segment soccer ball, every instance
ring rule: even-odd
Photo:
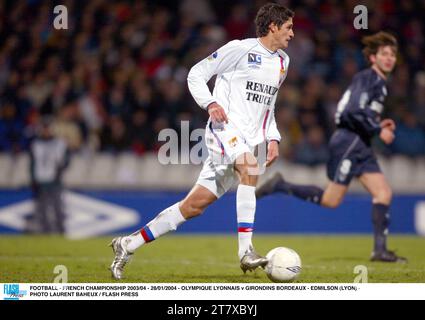
[[[301,271],[301,260],[298,254],[294,250],[287,248],[283,247],[279,247],[270,251],[266,256],[269,261],[265,268],[265,271],[269,279],[274,282],[291,282],[295,280],[299,275]]]

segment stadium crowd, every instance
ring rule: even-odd
[[[159,149],[158,134],[164,128],[179,128],[181,121],[190,120],[191,129],[204,127],[208,114],[197,106],[187,90],[186,77],[191,66],[213,52],[229,40],[255,36],[253,17],[258,7],[268,1],[218,1],[196,0],[168,1],[117,1],[101,0],[79,1],[6,0],[0,2],[0,152],[18,152],[27,150],[41,117],[53,116],[55,133],[65,138],[72,150],[82,152],[86,150],[112,152],[130,151],[139,154]],[[361,36],[384,29],[396,34],[400,45],[399,62],[388,84],[389,94],[386,104],[386,114],[395,119],[398,125],[396,141],[389,147],[377,144],[383,154],[402,154],[413,157],[425,154],[425,46],[423,14],[425,7],[424,1],[399,1],[391,0],[365,1],[369,11],[369,30],[357,30],[353,28],[355,1],[307,0],[283,2],[295,11],[295,37],[287,51],[291,59],[288,78],[281,88],[276,106],[276,120],[283,137],[282,154],[291,161],[314,166],[327,160],[327,141],[334,128],[333,118],[338,101],[355,73],[367,66],[361,52]],[[67,6],[69,18],[67,30],[55,30],[53,9],[58,3]]]

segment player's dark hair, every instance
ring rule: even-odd
[[[362,42],[364,46],[363,53],[366,60],[370,63],[369,57],[376,54],[378,52],[379,48],[385,46],[389,46],[393,47],[396,52],[398,48],[398,43],[396,38],[392,35],[386,32],[381,31],[377,33],[369,36],[363,37]]]
[[[289,9],[285,6],[274,3],[268,3],[261,7],[258,12],[255,19],[256,31],[258,37],[266,36],[269,32],[269,27],[271,23],[273,23],[280,28],[284,23],[294,16],[294,12]]]

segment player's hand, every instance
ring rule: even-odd
[[[268,167],[278,158],[279,154],[279,145],[277,141],[273,140],[269,142],[267,148],[267,157],[266,161],[265,166]]]
[[[381,128],[387,128],[391,130],[391,131],[395,131],[396,127],[396,126],[395,122],[391,119],[384,119],[380,124]]]
[[[384,143],[388,145],[392,143],[394,141],[395,137],[393,130],[387,127],[386,127],[382,129],[380,134],[380,138]]]
[[[214,102],[209,105],[207,110],[213,123],[228,123],[228,119],[226,114],[224,110],[218,103]]]

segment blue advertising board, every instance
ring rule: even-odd
[[[257,233],[368,233],[372,232],[371,217],[371,198],[367,195],[348,195],[340,208],[331,210],[300,201],[291,197],[277,194],[258,200],[257,205],[255,228]],[[86,236],[104,234],[132,232],[147,223],[161,211],[184,197],[186,193],[174,192],[111,191],[73,191],[67,198],[67,218],[85,222],[78,228],[87,227],[91,224],[98,227],[103,221],[109,221],[108,226],[92,234],[89,229]],[[235,193],[228,193],[206,210],[203,215],[185,223],[178,232],[195,233],[234,233],[236,229],[236,212]],[[2,190],[0,194],[0,233],[15,233],[22,232],[22,219],[31,212],[31,193],[27,190]],[[391,210],[391,232],[410,234],[416,232],[415,223],[415,211],[420,203],[425,202],[425,196],[417,195],[395,195]],[[71,224],[77,229],[77,224]]]

